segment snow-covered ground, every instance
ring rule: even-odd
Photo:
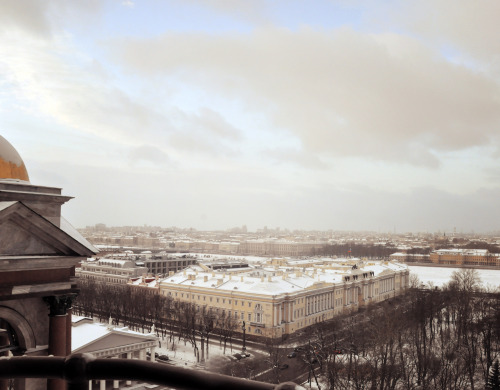
[[[427,285],[430,283],[434,286],[440,287],[449,282],[454,271],[460,270],[460,268],[434,267],[416,266],[409,266],[410,272],[412,274],[416,274],[419,278],[421,282]],[[484,286],[500,287],[500,270],[476,269]]]
[[[168,336],[160,340],[161,347],[154,349],[160,355],[169,355],[169,363],[178,366],[182,366],[190,368],[203,368],[203,363],[198,363],[192,345],[188,343],[185,344],[183,340],[179,341],[176,337],[174,343],[170,342]],[[213,342],[211,342],[209,348],[209,359],[217,357],[227,356],[229,358],[234,354],[241,351],[241,347],[235,346],[231,349],[231,346],[228,344],[224,355],[224,349],[219,345],[218,340]],[[198,343],[198,348],[202,348],[201,347]]]

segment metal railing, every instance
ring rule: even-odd
[[[25,356],[15,357],[0,357],[0,379],[23,378],[34,378],[63,379],[67,381],[68,390],[89,390],[88,380],[133,380],[162,385],[181,390],[187,390],[204,389],[208,390],[225,389],[252,390],[285,390],[302,388],[291,382],[287,382],[277,385],[218,374],[210,373],[145,361],[128,359],[116,359],[96,358],[89,354],[76,354],[66,357],[29,357]]]

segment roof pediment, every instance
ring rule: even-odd
[[[123,333],[114,330],[94,340],[90,340],[82,346],[75,346],[71,353],[91,353],[99,351],[114,349],[114,348],[131,347],[141,344],[145,342],[156,342],[157,340],[156,336],[148,335],[139,335]],[[78,331],[75,327],[72,332],[76,333]]]
[[[17,201],[5,201],[0,203],[0,256],[92,256],[95,252],[91,246],[85,245],[77,240],[45,218],[21,202]]]

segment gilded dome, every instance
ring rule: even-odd
[[[27,181],[29,182],[29,178],[27,170],[23,161],[19,154],[16,150],[5,138],[0,135],[0,180],[5,179],[13,179]]]

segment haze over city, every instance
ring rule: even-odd
[[[500,187],[500,46],[499,3],[494,1],[469,2],[444,0],[395,2],[319,1],[92,1],[80,2],[24,0],[0,3],[0,132],[21,154],[33,184],[63,187],[63,193],[77,198],[63,207],[63,215],[77,227],[94,224],[179,226],[210,230],[246,224],[251,231],[264,226],[294,229],[400,231],[498,231]]]

